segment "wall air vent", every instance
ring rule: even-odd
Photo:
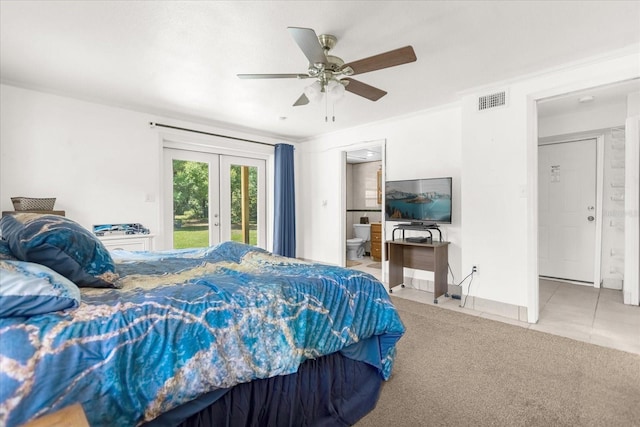
[[[481,111],[497,107],[506,105],[506,91],[502,91],[479,97],[478,100],[478,111]]]

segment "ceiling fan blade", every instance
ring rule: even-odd
[[[309,28],[287,27],[290,33],[311,64],[325,63],[327,62],[325,54],[323,49],[314,30]]]
[[[304,79],[309,78],[309,75],[305,74],[236,74],[241,79],[266,79],[287,78],[291,78]]]
[[[298,106],[305,105],[309,103],[309,100],[305,94],[303,93],[297,100],[293,105],[294,106]]]
[[[344,78],[341,80],[350,82],[345,86],[345,90],[368,99],[372,101],[376,101],[387,94],[387,92],[353,79],[349,78]]]
[[[397,49],[346,64],[342,68],[351,67],[354,71],[353,75],[359,74],[382,69],[416,61],[417,58],[411,45]]]

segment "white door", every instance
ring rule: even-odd
[[[164,148],[164,240],[166,248],[205,247],[215,245],[221,241],[220,228],[219,167],[219,155],[215,154],[192,151]]]
[[[264,248],[266,244],[266,160],[223,155],[220,159],[220,230],[223,241],[230,240],[245,243]]]
[[[164,148],[164,222],[165,248],[208,247],[224,241],[237,241],[265,248],[266,241],[266,160],[168,148]]]
[[[539,262],[539,276],[594,283],[594,272],[596,227],[595,215],[596,209],[596,139],[583,140],[545,145],[539,147]]]

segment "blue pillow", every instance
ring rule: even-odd
[[[17,258],[11,252],[7,241],[0,239],[0,260],[17,260]]]
[[[0,318],[24,316],[25,317],[78,307],[80,300],[80,292],[77,286],[69,280],[45,266],[29,262],[0,260]]]
[[[61,216],[26,213],[4,216],[0,221],[0,227],[13,255],[20,260],[42,264],[64,276],[80,287],[115,287],[118,276],[115,272],[115,266],[110,254],[99,239],[83,227],[71,220]]]

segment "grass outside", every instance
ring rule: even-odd
[[[178,229],[174,229],[173,241],[174,241],[174,249],[205,247],[209,246],[209,235],[208,228],[205,224],[204,226],[183,226]]]
[[[209,236],[208,225],[204,224],[205,225],[185,225],[178,229],[174,229],[174,235],[173,237],[175,249],[202,247],[209,247]],[[231,236],[231,241],[242,242],[242,231],[239,229],[232,229]],[[253,245],[257,245],[257,230],[251,228],[249,238],[249,244]]]

